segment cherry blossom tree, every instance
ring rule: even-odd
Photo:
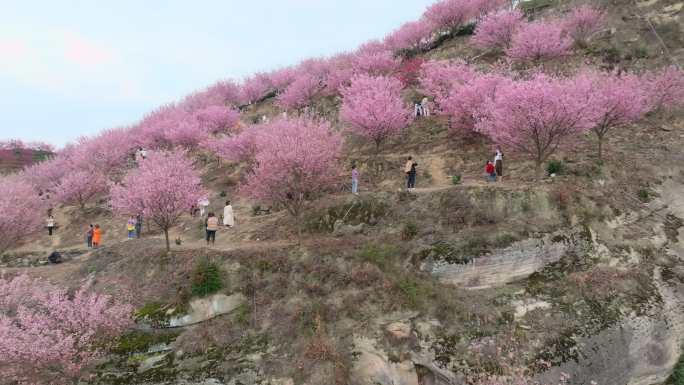
[[[296,109],[298,110],[307,106],[318,92],[322,89],[323,83],[319,77],[309,74],[303,74],[298,77],[278,96],[277,101],[282,108],[289,109]]]
[[[421,73],[422,67],[425,62],[423,58],[419,57],[415,57],[410,59],[404,60],[400,66],[397,71],[396,76],[402,83],[404,87],[412,86],[417,85],[419,77]]]
[[[523,22],[523,14],[518,10],[503,10],[498,12],[486,15],[477,25],[474,35],[471,40],[477,48],[504,51],[509,48],[513,36],[517,29]]]
[[[512,82],[503,87],[499,87],[493,98],[487,102],[476,127],[478,131],[488,135],[496,141],[506,144],[531,157],[536,166],[537,176],[541,176],[542,164],[562,146],[567,144],[582,131],[588,129],[592,124],[586,113],[586,98],[580,98],[571,89],[573,82],[541,75],[537,75],[531,79]]]
[[[68,162],[65,156],[58,154],[55,158],[32,165],[24,169],[20,175],[21,178],[32,186],[37,194],[42,195],[52,192],[54,192],[59,182],[70,169]]]
[[[669,66],[659,71],[651,72],[645,74],[642,79],[643,86],[647,93],[648,97],[649,111],[653,111],[657,112],[666,109],[670,109],[684,104],[684,71],[674,66]]]
[[[265,97],[273,88],[273,87],[267,74],[261,73],[257,73],[243,82],[241,92],[243,100],[248,104],[254,103]]]
[[[564,56],[569,55],[573,43],[571,38],[566,35],[561,24],[556,21],[535,21],[537,22],[523,24],[518,28],[511,41],[510,47],[506,51],[508,56],[517,61],[524,61],[539,62]]]
[[[239,121],[240,117],[240,113],[232,107],[213,105],[201,109],[195,112],[195,117],[200,124],[200,128],[213,134],[226,133],[230,133],[235,127]]]
[[[12,279],[0,278],[0,364],[3,368],[4,378],[22,383],[37,381],[53,384],[71,384],[76,382],[83,372],[105,353],[105,348],[111,345],[115,337],[132,325],[132,307],[122,303],[109,296],[90,292],[89,287],[83,285],[72,295],[65,289],[41,280],[22,275]]]
[[[495,74],[479,74],[460,83],[455,84],[451,92],[446,96],[438,97],[436,101],[439,107],[439,111],[450,118],[450,128],[455,131],[468,132],[474,130],[477,122],[477,117],[480,113],[488,100],[494,97],[496,92],[500,87],[508,85],[510,80],[503,76]]]
[[[587,97],[587,108],[584,113],[591,118],[591,129],[598,141],[598,159],[603,160],[603,148],[606,137],[613,129],[635,122],[643,117],[648,110],[647,96],[638,77],[631,74],[607,74],[595,72],[585,71],[575,79],[576,85],[572,90],[579,93],[578,98]]]
[[[424,48],[429,43],[432,33],[432,25],[424,19],[420,19],[420,20],[408,22],[404,24],[399,28],[386,37],[385,42],[388,46],[394,50],[419,50]]]
[[[340,117],[351,125],[352,132],[372,140],[376,144],[376,148],[380,147],[381,143],[390,137],[398,133],[412,121],[412,111],[403,100],[401,95],[402,85],[398,79],[389,77],[374,77],[366,75],[360,75],[353,78],[351,86],[342,89],[343,101],[340,111]]]
[[[423,16],[432,26],[433,30],[442,33],[455,33],[458,29],[475,16],[475,3],[471,0],[441,0],[428,7]]]
[[[298,74],[297,68],[289,67],[285,67],[280,69],[279,69],[272,72],[268,75],[269,81],[274,88],[279,92],[281,92],[287,88],[296,78]]]
[[[196,202],[207,194],[201,185],[201,181],[191,161],[186,158],[184,152],[151,152],[143,163],[137,168],[128,173],[121,184],[116,185],[111,188],[111,203],[115,212],[124,215],[133,215],[142,214],[153,222],[164,232],[167,250],[170,250],[169,231],[177,222],[183,213],[187,213]]]
[[[233,136],[223,137],[212,141],[211,149],[221,158],[231,162],[242,162],[253,163],[257,150],[256,138],[259,133],[266,125],[253,125],[247,127],[239,133]]]
[[[70,152],[68,156],[71,170],[78,171],[87,170],[91,172],[104,175],[113,180],[119,180],[122,176],[128,164],[128,160],[134,152],[135,145],[131,140],[130,131],[123,128],[106,130],[94,137],[90,138],[81,138],[77,144]]]
[[[108,190],[108,180],[104,175],[98,172],[94,172],[83,170],[75,170],[65,175],[60,181],[56,188],[56,201],[62,204],[78,204],[81,210],[85,209],[86,204],[99,195],[106,193]]]
[[[263,126],[256,137],[255,167],[240,192],[257,201],[275,204],[285,207],[296,220],[298,234],[301,241],[301,232],[300,217],[307,201],[317,198],[322,193],[330,190],[336,182],[339,174],[338,161],[342,147],[342,137],[332,130],[329,123],[303,119],[280,119]]]
[[[43,219],[43,214],[46,207],[45,203],[38,195],[30,184],[25,181],[20,177],[16,176],[0,178],[0,235],[0,255],[21,241],[25,239],[40,229]]]
[[[463,62],[455,61],[428,61],[422,65],[419,80],[421,91],[437,99],[448,97],[455,86],[466,83],[476,76],[474,69],[470,66]]]
[[[379,51],[375,52],[369,51],[361,51],[356,54],[353,60],[353,68],[356,73],[363,73],[371,75],[386,75],[392,73],[398,68],[400,61],[394,57],[393,53],[389,50]]]
[[[584,5],[574,9],[563,19],[562,23],[563,29],[573,40],[578,46],[586,46],[587,42],[595,33],[599,31],[604,22],[604,15],[602,11],[588,5]]]

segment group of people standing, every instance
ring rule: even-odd
[[[424,97],[421,101],[414,104],[414,117],[418,117],[422,116],[429,117],[430,115],[429,101],[427,97]]]
[[[485,169],[485,176],[487,181],[491,182],[502,181],[503,175],[503,161],[504,155],[499,146],[497,146],[495,151],[494,160],[488,160]]]
[[[211,244],[215,244],[216,234],[220,227],[221,222],[214,212],[209,212],[205,220],[205,224],[206,240],[207,245]],[[231,203],[229,200],[225,202],[223,213],[222,223],[224,227],[229,228],[234,227],[235,223],[235,217],[233,208]]]
[[[86,239],[87,247],[97,249],[101,245],[102,237],[102,232],[101,228],[99,224],[90,224],[88,229],[86,233]]]
[[[485,177],[487,181],[497,182],[497,180],[501,181],[503,177],[503,165],[504,155],[500,147],[498,145],[495,151],[493,160],[488,160],[485,167]],[[416,184],[418,163],[414,160],[412,156],[408,156],[405,164],[403,170],[405,177],[405,184],[408,192],[414,192]],[[353,195],[358,195],[359,187],[359,172],[356,164],[354,163],[351,169],[351,190]]]

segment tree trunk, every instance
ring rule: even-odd
[[[168,253],[170,250],[169,233],[168,229],[164,229],[165,239],[166,245],[166,249]]]
[[[603,162],[603,138],[602,136],[598,136],[598,155],[599,161]]]
[[[300,213],[298,212],[295,216],[297,231],[298,246],[301,246],[302,236],[302,227],[300,221]]]
[[[537,181],[539,181],[543,179],[543,161],[542,161],[538,159],[535,162],[535,176]]]

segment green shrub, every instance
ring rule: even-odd
[[[202,259],[195,267],[192,273],[191,282],[191,290],[193,295],[203,297],[216,292],[224,286],[221,278],[221,273],[219,268],[215,263],[211,262],[207,259]]]
[[[379,245],[371,244],[364,247],[359,254],[359,257],[364,261],[374,264],[383,270],[387,268],[391,264],[391,260],[393,256],[397,254],[399,251],[397,247],[392,245]]]
[[[558,160],[551,160],[547,165],[546,170],[549,175],[554,174],[558,175],[562,173],[564,167],[562,162]]]
[[[647,189],[640,189],[639,191],[638,189],[637,195],[639,200],[644,203],[647,203],[652,199],[650,191]]]
[[[684,347],[682,347],[682,352],[679,359],[678,363],[675,368],[672,374],[666,383],[673,385],[684,385]]]
[[[405,277],[396,282],[396,287],[402,295],[406,303],[412,308],[417,308],[430,294],[429,287],[423,285],[417,280],[411,277]]]
[[[461,175],[455,175],[453,176],[452,177],[452,183],[453,185],[457,185],[461,184],[462,180],[462,179]]]
[[[404,224],[402,231],[402,239],[405,240],[410,240],[414,238],[418,235],[418,227],[416,223],[412,221],[409,221]]]
[[[163,333],[154,333],[139,331],[131,331],[119,337],[112,348],[113,353],[122,355],[136,353],[144,353],[148,351],[148,349],[155,345],[162,344],[168,344],[175,340],[178,336],[180,334],[175,332]]]

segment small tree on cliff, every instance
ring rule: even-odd
[[[71,295],[65,288],[57,287],[39,279],[33,279],[25,275],[8,280],[0,277],[0,365],[3,369],[3,378],[11,383],[31,383],[74,384],[85,369],[91,365],[104,354],[114,338],[132,324],[132,307],[115,300],[109,296],[91,293],[85,285]]]
[[[255,137],[255,165],[253,171],[247,178],[246,184],[240,191],[256,201],[276,204],[286,208],[289,213],[296,219],[298,236],[301,242],[301,230],[300,217],[306,202],[316,198],[333,187],[338,177],[337,163],[342,147],[342,137],[333,131],[327,122],[320,122],[304,119],[281,119],[265,125]]]
[[[388,138],[398,133],[412,121],[412,111],[401,98],[402,84],[398,79],[383,76],[377,77],[365,75],[360,75],[353,78],[351,86],[342,89],[343,102],[340,112],[342,119],[350,124],[353,132],[359,135],[373,140],[377,148]]]
[[[184,152],[156,152],[150,154],[146,160],[136,169],[127,174],[122,183],[113,187],[111,191],[111,203],[114,210],[120,214],[129,215],[142,214],[162,229],[165,235],[167,251],[170,250],[169,229],[175,225],[183,213],[187,213],[199,199],[207,195],[202,187],[200,179],[191,161],[186,158]]]
[[[590,126],[591,122],[585,114],[586,108],[586,98],[578,97],[578,93],[572,91],[573,81],[552,78],[542,75],[538,75],[531,79],[512,82],[498,88],[494,97],[488,101],[476,127],[479,131],[492,137],[495,141],[505,143],[530,156],[535,163],[537,177],[541,176],[542,164],[561,147]]]
[[[38,195],[30,184],[20,180],[15,177],[0,178],[0,255],[20,241],[24,239],[40,229],[42,222],[42,215],[45,208],[44,202]]]

